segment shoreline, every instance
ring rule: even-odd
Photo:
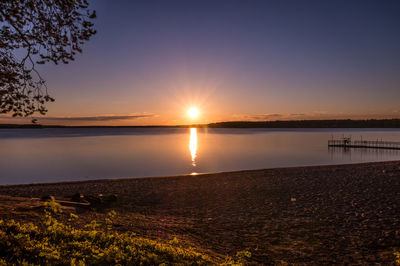
[[[179,128],[197,127],[210,128],[353,128],[400,128],[400,118],[395,116],[394,117],[383,119],[331,119],[315,120],[311,119],[301,120],[283,120],[261,121],[222,121],[204,124],[192,124],[170,125],[128,125],[124,126],[96,125],[63,125],[49,124],[45,125],[37,124],[6,124],[4,123],[0,124],[0,128],[77,128],[135,128],[143,128],[147,127],[152,128],[172,127]]]
[[[94,179],[76,180],[72,180],[49,182],[26,183],[16,184],[0,184],[0,194],[2,188],[9,187],[34,186],[53,185],[60,185],[64,184],[67,185],[92,183],[101,182],[116,182],[134,180],[161,179],[186,178],[193,177],[210,176],[214,176],[235,174],[244,173],[242,174],[250,173],[254,173],[266,171],[271,171],[289,169],[315,168],[336,167],[356,166],[367,165],[400,163],[400,160],[391,160],[389,161],[366,162],[358,163],[330,164],[312,165],[299,166],[279,167],[268,168],[250,169],[237,170],[229,171],[222,171],[202,173],[181,174],[166,176],[156,176],[134,177],[122,177],[110,178]]]
[[[81,211],[76,226],[80,226],[94,220],[103,220],[108,210],[115,210],[118,215],[116,231],[125,232],[134,232],[139,236],[167,242],[175,237],[184,243],[220,258],[244,250],[252,252],[251,263],[262,264],[371,264],[375,263],[393,264],[395,259],[393,251],[400,248],[400,161],[382,162],[264,169],[167,177],[91,180],[70,182],[12,185],[0,185],[0,219],[15,219],[19,221],[36,221],[39,216],[37,198],[50,195],[59,200],[70,200],[72,195],[78,193],[91,196],[102,195],[116,195],[117,201],[112,205],[99,210]]]

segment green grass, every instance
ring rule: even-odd
[[[168,243],[164,243],[136,236],[134,233],[118,233],[111,230],[115,212],[110,212],[105,220],[105,225],[100,225],[94,220],[83,229],[77,229],[71,226],[60,222],[58,218],[62,211],[60,205],[54,202],[47,202],[44,216],[38,225],[31,223],[20,223],[13,220],[0,220],[0,265],[113,265],[117,264],[124,265],[169,265],[173,264],[190,265],[200,265],[221,264],[214,259],[191,248],[180,245],[179,241],[175,238]],[[239,264],[244,259],[252,255],[248,253],[239,253],[238,263],[228,257],[223,264]],[[78,217],[74,214],[70,214],[70,224]]]
[[[396,249],[398,250],[395,250],[393,254],[394,254],[395,258],[395,261],[396,265],[400,265],[400,249]]]

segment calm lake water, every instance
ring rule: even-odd
[[[59,129],[0,129],[0,184],[11,184],[113,178],[159,176],[253,169],[313,165],[336,164],[395,160],[400,160],[400,151],[356,149],[344,150],[339,148],[333,149],[327,148],[327,141],[333,137],[338,138],[350,136],[354,139],[375,140],[400,141],[400,129],[170,129],[166,128],[160,129],[98,128],[86,129],[73,128]]]

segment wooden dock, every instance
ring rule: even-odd
[[[351,138],[345,138],[341,139],[336,139],[328,140],[328,147],[332,147],[353,148],[358,148],[379,149],[385,149],[396,150],[400,150],[400,142],[387,141],[377,140],[376,141],[358,140],[352,141]]]

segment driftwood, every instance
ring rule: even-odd
[[[91,209],[91,207],[92,207],[90,203],[84,203],[69,201],[60,200],[56,200],[54,201],[62,205],[67,206],[74,207],[78,207],[82,208]]]
[[[44,196],[40,199],[43,201],[53,201],[65,206],[75,207],[87,209],[99,208],[107,206],[112,203],[113,203],[117,200],[117,196],[113,194],[114,195],[102,196],[104,195],[100,194],[97,196],[93,196],[89,195],[85,196],[83,194],[77,193],[72,196],[71,197],[71,201],[65,200],[59,200],[55,199],[55,197],[50,195]]]

